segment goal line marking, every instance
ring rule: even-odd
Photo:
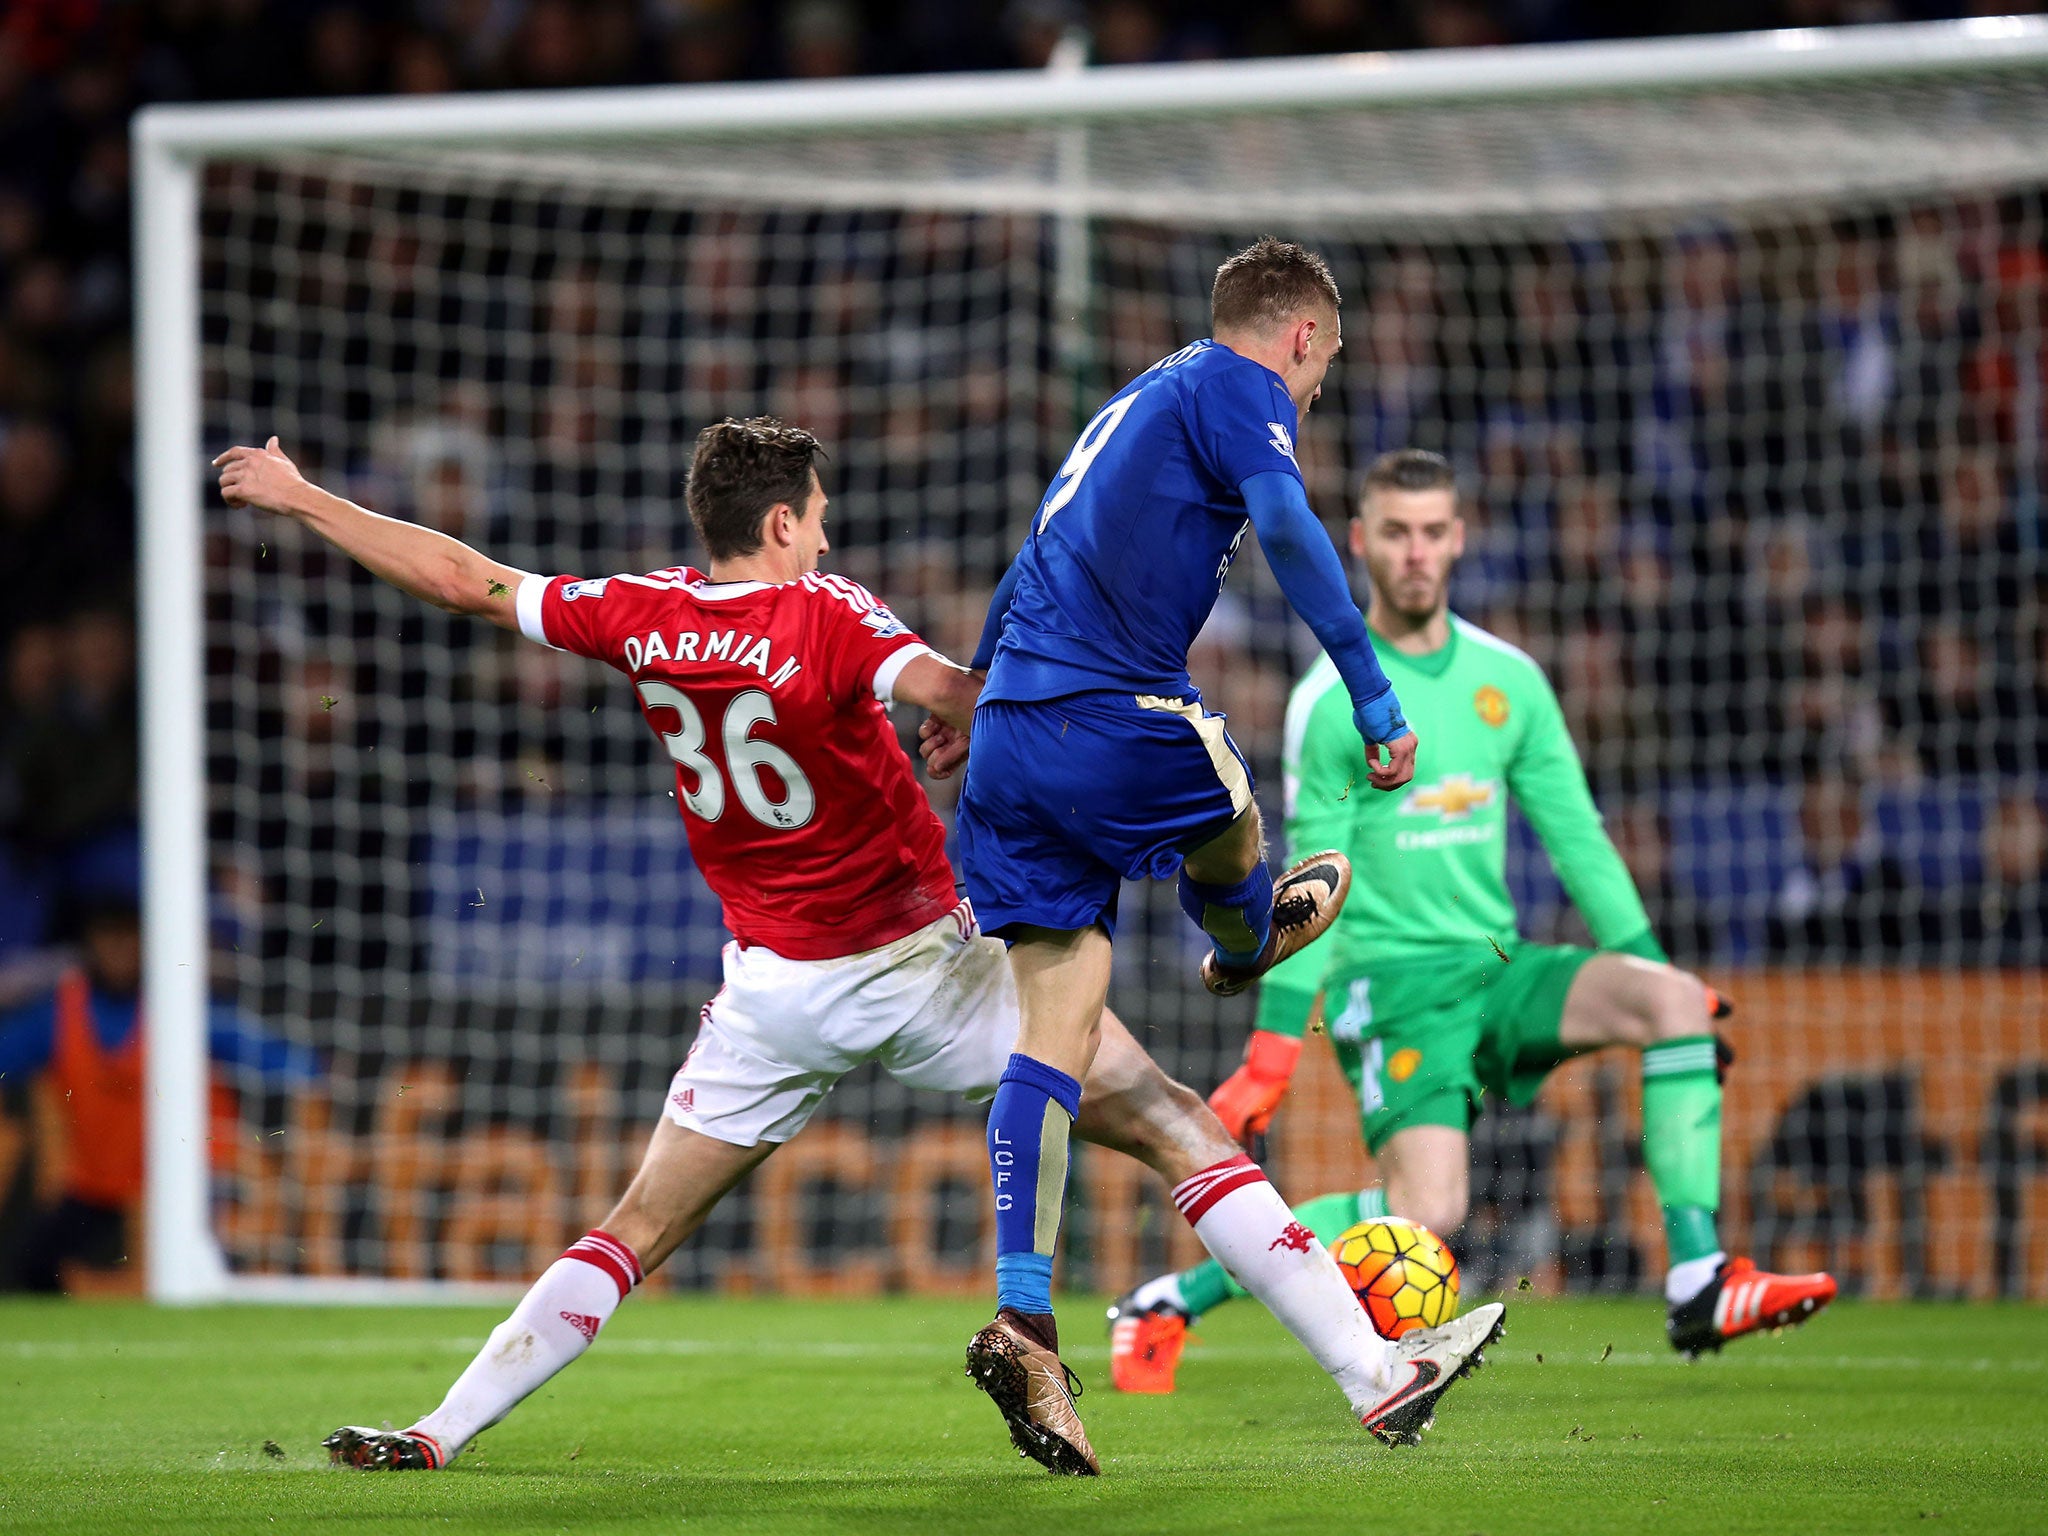
[[[821,1341],[658,1339],[627,1338],[604,1343],[602,1353],[615,1356],[670,1357],[917,1359],[950,1358],[959,1352],[952,1347]],[[1705,1368],[1910,1371],[1930,1369],[2038,1373],[2048,1368],[2043,1359],[1978,1357],[1952,1360],[1925,1357],[1844,1355],[1774,1357],[1764,1348],[1724,1357]],[[186,1339],[117,1343],[101,1340],[0,1341],[0,1358],[20,1360],[116,1359],[165,1360],[208,1358],[220,1354],[216,1345]],[[400,1340],[382,1338],[282,1340],[256,1348],[269,1356],[334,1356],[397,1355],[420,1349],[453,1356],[472,1356],[485,1342],[482,1337]],[[1545,1363],[1558,1367],[1587,1366],[1685,1369],[1692,1363],[1674,1353],[1616,1352],[1603,1359],[1589,1354],[1581,1360],[1553,1349]],[[1269,1361],[1297,1356],[1296,1345],[1276,1343],[1272,1345],[1198,1346],[1190,1358],[1220,1362]],[[1065,1352],[1068,1359],[1101,1363],[1109,1357],[1106,1346],[1086,1345]],[[1496,1358],[1514,1360],[1519,1355],[1496,1348]]]

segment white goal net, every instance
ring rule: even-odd
[[[1372,454],[1411,443],[1448,453],[1466,480],[1473,537],[1454,592],[1461,611],[1537,655],[1555,680],[1604,809],[1669,948],[1739,998],[1724,1175],[1729,1224],[1761,1260],[1829,1262],[1879,1292],[2040,1288],[2048,1271],[2048,823],[2048,465],[2048,30],[2006,23],[1530,53],[444,103],[152,113],[142,128],[144,187],[145,649],[151,653],[151,994],[159,1054],[151,1265],[159,1295],[214,1294],[243,1282],[519,1280],[597,1220],[622,1186],[718,974],[719,910],[690,864],[657,749],[610,671],[423,608],[287,526],[218,507],[194,460],[275,433],[313,479],[534,571],[605,575],[693,558],[679,483],[695,431],[718,416],[775,412],[825,439],[837,568],[871,585],[936,646],[963,657],[1043,483],[1093,403],[1206,327],[1207,283],[1222,255],[1267,230],[1324,250],[1345,292],[1346,353],[1303,433],[1303,469],[1333,529]],[[667,1284],[838,1291],[983,1288],[988,1224],[979,1114],[862,1072],[669,1263]],[[1579,1063],[1534,1108],[1481,1119],[1468,1263],[1557,1285],[1629,1286],[1660,1270],[1661,1238],[1635,1146],[1633,1059]],[[1206,1092],[1231,1068],[1251,1013],[1200,991],[1193,934],[1166,888],[1127,893],[1113,1003],[1172,1071]],[[1195,672],[1255,765],[1274,822],[1280,714],[1313,644],[1248,558],[1196,649]],[[1116,1289],[1193,1246],[1134,1164],[1080,1152],[1065,1280]],[[1363,1177],[1356,1118],[1320,1049],[1276,1127],[1275,1172],[1296,1199]],[[196,1044],[202,998],[318,1061],[215,1063],[208,1132]],[[1529,937],[1579,936],[1541,853],[1522,837],[1514,864]],[[1398,871],[1379,871],[1361,898],[1398,900]]]

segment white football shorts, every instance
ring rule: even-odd
[[[765,948],[728,942],[723,951],[724,986],[704,1008],[698,1037],[670,1086],[665,1114],[682,1127],[742,1147],[787,1141],[798,1133],[842,1074],[873,1060],[907,1086],[963,1095],[974,1102],[991,1098],[1019,1033],[1018,998],[1004,945],[981,935],[965,900],[948,915],[880,948],[829,960],[791,960]]]

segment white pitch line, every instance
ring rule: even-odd
[[[849,1342],[627,1338],[603,1343],[602,1354],[645,1357],[809,1358],[951,1360],[960,1353],[955,1347]],[[1699,1369],[1879,1370],[1900,1372],[1931,1369],[2035,1373],[2048,1369],[2048,1358],[1975,1358],[1951,1360],[1904,1356],[1798,1355],[1774,1357],[1766,1340],[1756,1346],[1700,1364]],[[92,1341],[0,1341],[0,1358],[27,1360],[115,1359],[168,1360],[218,1357],[218,1346],[197,1341],[164,1340],[117,1343]],[[306,1355],[387,1359],[422,1350],[455,1356],[471,1355],[483,1346],[483,1338],[397,1339],[289,1339],[251,1351],[272,1357]],[[1545,1361],[1548,1367],[1692,1368],[1692,1363],[1674,1353],[1616,1352],[1605,1360],[1551,1352]],[[1188,1359],[1234,1363],[1295,1358],[1294,1346],[1195,1346]],[[1099,1362],[1108,1358],[1105,1346],[1087,1345],[1066,1351],[1070,1359]],[[1493,1359],[1524,1364],[1524,1345],[1494,1345]]]

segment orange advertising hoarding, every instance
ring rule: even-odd
[[[1737,1052],[1724,1097],[1724,1237],[1739,1246],[1775,1233],[1781,1241],[1771,1257],[1784,1266],[1844,1266],[1865,1276],[1874,1295],[1897,1295],[1913,1288],[1985,1296],[1998,1290],[1999,1188],[2019,1199],[2018,1221],[2007,1221],[2021,1293],[2048,1298],[2048,1066],[2048,972],[1760,971],[1714,978],[1737,1002],[1737,1013],[1719,1027]],[[1355,1105],[1326,1044],[1312,1042],[1275,1130],[1274,1172],[1292,1199],[1372,1181],[1371,1167],[1359,1144]],[[1600,1176],[1596,1083],[1628,1118],[1631,1144],[1639,1135],[1639,1086],[1632,1053],[1609,1051],[1572,1063],[1552,1077],[1538,1104],[1558,1121],[1555,1199],[1563,1229],[1588,1229],[1607,1215]],[[1664,1242],[1654,1191],[1639,1168],[1625,1188],[1627,1234],[1660,1273]],[[1541,1285],[1561,1282],[1556,1271],[1531,1277]]]
[[[1739,1006],[1722,1028],[1737,1052],[1724,1103],[1724,1236],[1768,1263],[1839,1268],[1878,1295],[2016,1293],[2048,1299],[2048,972],[1935,973],[1846,970],[1718,975]],[[568,1076],[564,1133],[549,1140],[509,1125],[453,1132],[458,1080],[445,1065],[412,1062],[389,1073],[367,1134],[348,1134],[318,1093],[300,1099],[282,1135],[244,1131],[215,1154],[224,1196],[219,1215],[227,1246],[247,1267],[338,1274],[372,1254],[383,1274],[518,1279],[535,1272],[605,1212],[635,1165],[647,1132],[598,1066],[584,1065]],[[724,1287],[849,1295],[891,1289],[972,1294],[987,1290],[991,1234],[979,1120],[972,1115],[885,1137],[851,1121],[821,1120],[751,1178],[752,1243],[712,1263]],[[1637,1071],[1631,1053],[1609,1050],[1562,1068],[1538,1100],[1556,1132],[1548,1185],[1562,1232],[1622,1231],[1650,1276],[1662,1272],[1663,1244],[1655,1194],[1639,1165],[1615,1169],[1612,1149],[1639,1139]],[[1109,1291],[1202,1252],[1154,1177],[1121,1155],[1079,1148],[1063,1278]],[[1353,1103],[1326,1042],[1313,1038],[1274,1131],[1268,1167],[1291,1200],[1371,1182]],[[871,1213],[872,1231],[838,1223],[827,1249],[814,1247],[819,1215],[844,1205]],[[349,1247],[349,1210],[374,1212],[374,1244]],[[1567,1282],[1555,1260],[1530,1276],[1546,1290]],[[1600,1124],[1601,1104],[1624,1125]]]

